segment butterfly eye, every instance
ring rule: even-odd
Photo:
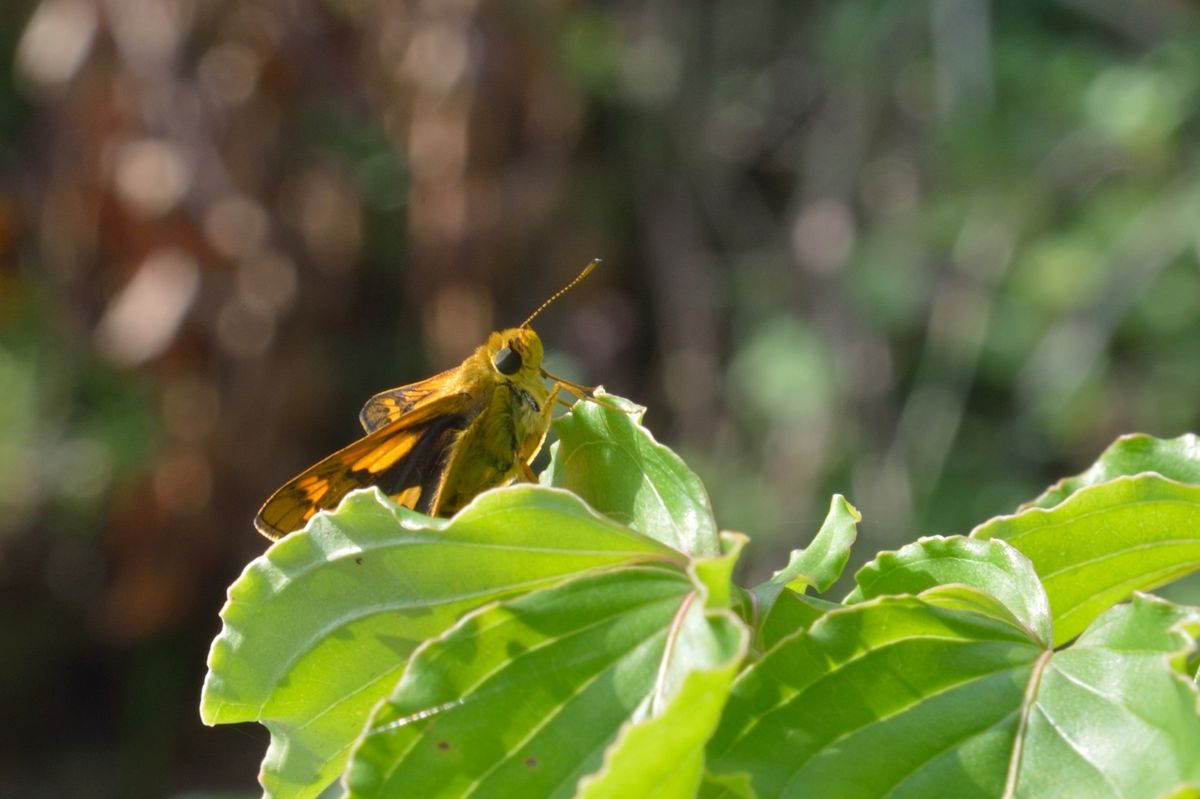
[[[510,347],[504,347],[495,356],[493,360],[494,367],[502,374],[510,376],[515,374],[522,368],[522,360],[520,355]]]

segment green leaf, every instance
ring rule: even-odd
[[[827,591],[840,576],[846,564],[857,533],[857,525],[862,515],[838,493],[831,498],[830,508],[820,529],[807,548],[792,551],[787,566],[751,590],[758,616],[756,646],[760,649],[767,649],[780,638],[801,629],[805,629],[822,614],[827,602],[797,601],[795,597],[804,595],[810,585],[820,592]]]
[[[787,566],[774,574],[763,588],[768,593],[776,593],[784,587],[803,594],[809,587],[814,587],[819,594],[827,591],[840,576],[849,558],[851,548],[857,536],[857,525],[862,519],[861,513],[840,494],[834,494],[826,518],[811,544],[805,549],[792,551]]]
[[[1032,561],[1050,601],[1056,645],[1079,634],[1093,619],[1137,590],[1145,590],[1166,584],[1200,568],[1200,486],[1185,485],[1151,474],[1120,478],[1081,489],[1051,509],[1032,508],[1011,516],[997,517],[975,528],[970,537],[980,539],[999,538],[1009,543]]]
[[[582,780],[576,799],[605,799],[609,797],[640,797],[646,799],[690,799],[695,796],[704,773],[704,748],[716,727],[727,698],[730,684],[746,652],[748,636],[746,628],[732,616],[717,616],[707,620],[697,603],[688,612],[680,639],[691,638],[709,644],[686,664],[691,670],[684,673],[682,683],[661,714],[641,722],[627,722],[606,754],[602,770]]]
[[[668,448],[658,442],[640,422],[645,409],[617,396],[596,392],[605,405],[591,401],[578,401],[570,412],[553,423],[559,440],[551,447],[551,462],[539,478],[542,483],[573,491],[599,511],[688,555],[708,557],[720,554],[717,530],[707,493],[698,477]]]
[[[748,539],[744,534],[725,531],[719,534],[723,553],[717,557],[694,559],[688,567],[688,572],[697,588],[703,592],[706,608],[725,608],[733,605],[734,595],[733,570]]]
[[[722,796],[731,799],[760,799],[753,787],[751,776],[746,772],[714,774],[706,771],[699,796]]]
[[[888,596],[828,613],[805,632],[784,639],[738,679],[721,725],[708,748],[711,772],[750,772],[759,797],[824,796],[853,797],[898,796],[999,796],[1004,777],[980,773],[954,773],[954,746],[974,742],[974,758],[986,753],[989,761],[1004,764],[1004,746],[1012,730],[988,733],[994,724],[1002,725],[1022,699],[1027,674],[1042,651],[1019,625],[1007,623],[993,613],[942,607],[938,601],[909,596]],[[940,790],[923,793],[907,789],[909,779],[927,787],[930,774],[942,780]]]
[[[1021,797],[1066,796],[1064,785],[1078,797],[1159,797],[1182,783],[1200,789],[1200,717],[1197,713],[1197,690],[1181,674],[1188,653],[1192,650],[1200,622],[1193,609],[1183,608],[1150,596],[1136,596],[1132,603],[1115,607],[1099,618],[1069,649],[1045,657],[1047,664],[1037,688],[1037,700],[1024,708],[1025,725],[1016,779]]]
[[[499,597],[540,588],[586,570],[633,562],[682,560],[674,551],[597,514],[567,492],[535,486],[520,486],[484,493],[452,519],[433,519],[397,506],[374,489],[351,494],[334,513],[317,514],[306,529],[283,538],[250,564],[229,590],[229,599],[222,611],[223,629],[211,647],[200,712],[205,724],[261,721],[271,732],[271,742],[260,778],[267,796],[315,797],[341,773],[352,746],[374,705],[393,688],[410,653],[425,640],[446,630],[466,611]]]
[[[1022,507],[1053,507],[1082,488],[1112,480],[1118,477],[1154,472],[1172,480],[1189,484],[1200,484],[1200,438],[1193,434],[1185,434],[1173,439],[1161,439],[1143,434],[1132,434],[1119,437],[1089,469],[1078,475],[1062,479],[1034,500]]]
[[[572,796],[580,779],[601,768],[603,755],[626,725],[665,717],[665,727],[675,730],[680,712],[671,701],[689,691],[687,676],[694,671],[723,671],[744,647],[742,626],[727,610],[706,615],[693,584],[679,571],[649,567],[627,567],[589,575],[472,612],[443,636],[423,646],[412,659],[394,693],[377,710],[354,756],[347,780],[350,797]],[[635,755],[619,740],[609,755],[623,761]],[[677,751],[692,752],[699,742],[681,737]],[[657,772],[646,774],[647,784],[668,787]],[[599,781],[623,779],[602,772]],[[709,701],[724,703],[723,689]],[[721,682],[719,673],[702,681]]]
[[[1051,613],[1046,594],[1030,561],[1011,546],[1000,540],[985,541],[958,536],[948,537],[935,536],[922,538],[896,552],[881,553],[854,576],[859,586],[845,599],[847,603],[859,602],[879,596],[895,594],[917,594],[935,585],[955,583],[969,585],[995,597],[1012,612],[1038,641],[1048,644],[1052,639]]]
[[[709,745],[709,768],[715,775],[749,773],[760,797],[930,798],[1151,798],[1200,780],[1200,725],[1196,691],[1182,675],[1182,662],[1191,648],[1197,619],[1192,612],[1152,598],[1137,597],[1132,605],[1109,610],[1074,646],[1059,653],[1038,644],[1004,606],[976,589],[958,585],[935,587],[918,596],[884,596],[829,612],[805,632],[786,638],[738,678],[721,724]],[[707,780],[702,796],[728,796],[716,780]]]
[[[827,612],[843,606],[814,597],[785,590],[772,603],[758,627],[757,648],[762,651],[768,650],[785,637],[807,629]]]

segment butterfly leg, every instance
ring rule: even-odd
[[[583,386],[564,379],[550,373],[543,369],[541,371],[542,377],[553,382],[556,389],[561,388],[581,399],[591,399],[596,387]]]
[[[574,383],[556,376],[542,369],[540,374],[545,378],[554,382],[555,392],[551,397],[556,397],[559,388],[581,400],[591,401],[606,408],[620,412],[636,414],[644,410],[638,407],[630,408],[622,407],[607,401],[605,396],[595,396],[596,387],[590,387]],[[559,398],[558,401],[569,407],[573,404]]]
[[[537,482],[537,478],[528,462],[524,460],[518,460],[522,474],[522,477],[526,482],[535,483]]]
[[[555,381],[555,392],[560,388],[578,399],[592,402],[605,408],[619,412],[635,414],[640,413],[643,409],[639,407],[623,407],[608,401],[607,395],[595,396],[595,387],[586,387],[552,377]],[[571,409],[575,404],[559,396],[556,400]]]
[[[534,446],[527,452],[519,453],[517,458],[523,478],[530,482],[537,482],[537,478],[530,465],[536,457],[544,444],[552,418],[552,414],[556,403],[562,399],[559,397],[560,385],[555,383],[540,410],[537,425],[541,432]]]

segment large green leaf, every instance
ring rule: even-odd
[[[688,651],[686,656],[674,658],[674,669],[683,680],[660,713],[636,722],[627,722],[606,754],[602,770],[584,779],[575,799],[607,799],[611,797],[638,797],[642,799],[690,799],[695,796],[704,773],[704,752],[707,741],[715,729],[728,696],[729,686],[747,649],[748,629],[730,616],[719,615],[708,618],[697,601],[688,609],[675,646]],[[664,680],[668,688],[679,679]]]
[[[691,556],[711,557],[720,553],[717,529],[707,492],[699,479],[673,451],[658,442],[640,422],[645,409],[617,396],[597,392],[601,402],[578,401],[570,412],[553,423],[559,440],[551,447],[551,462],[541,476],[541,483],[568,489],[582,497],[592,507]]]
[[[351,797],[571,797],[581,779],[602,768],[593,784],[620,784],[624,779],[669,793],[680,788],[659,763],[640,780],[634,775],[611,775],[611,768],[647,756],[618,735],[645,737],[643,722],[680,737],[671,750],[688,759],[689,780],[699,781],[697,750],[725,697],[723,679],[744,645],[744,627],[727,611],[705,612],[697,588],[681,571],[651,567],[626,567],[590,575],[477,610],[414,655],[394,693],[377,710],[353,758],[347,781]],[[717,692],[702,715],[701,730],[689,730],[687,716],[671,700],[699,689],[686,678],[698,669]]]
[[[709,747],[709,769],[719,776],[749,775],[759,797],[822,797],[912,799],[1076,798],[1151,799],[1187,785],[1200,785],[1200,726],[1196,690],[1182,675],[1183,659],[1192,646],[1197,619],[1192,612],[1149,597],[1109,611],[1072,647],[1059,653],[1038,643],[1005,606],[967,586],[937,586],[918,596],[885,596],[827,613],[806,631],[784,639],[738,679],[721,724]],[[705,797],[729,796],[717,778],[705,781]]]
[[[956,583],[974,587],[996,598],[1010,610],[1039,642],[1048,643],[1052,640],[1052,621],[1047,597],[1031,563],[1013,547],[1000,540],[979,540],[958,536],[948,537],[934,536],[920,539],[896,552],[883,552],[854,575],[858,586],[846,599],[847,604],[890,594],[917,594],[936,585]]]
[[[1056,644],[1069,640],[1078,634],[1096,617],[1137,590],[1145,590],[1165,584],[1200,568],[1200,486],[1186,485],[1152,474],[1121,478],[1083,488],[1050,509],[1032,508],[1011,516],[997,517],[977,527],[970,535],[977,539],[1002,538],[1032,561],[1050,601]]]
[[[376,490],[353,493],[334,513],[320,514],[304,530],[284,538],[251,563],[229,590],[229,599],[222,611],[223,629],[211,648],[201,707],[202,718],[207,724],[260,721],[271,730],[271,742],[260,779],[268,796],[311,798],[337,778],[373,706],[393,688],[411,652],[422,642],[443,632],[465,612],[498,597],[540,588],[586,570],[632,562],[681,561],[679,554],[592,511],[577,498],[560,490],[520,485],[483,494],[452,519],[433,519],[397,506]]]
[[[1087,471],[1061,480],[1025,506],[1048,508],[1055,506],[1080,489],[1124,476],[1130,476],[1148,472],[1155,472],[1170,479],[1189,484],[1200,484],[1200,437],[1189,433],[1173,439],[1161,439],[1142,434],[1125,435],[1117,439]]]
[[[1024,728],[1015,778],[1020,790],[1013,795],[1033,797],[1158,797],[1183,785],[1200,790],[1200,727],[1196,687],[1181,674],[1200,625],[1195,609],[1179,607],[1153,597],[1137,596],[1131,604],[1120,605],[1103,614],[1068,650],[1043,655],[1046,665],[1037,688],[1037,700],[1023,707]]]

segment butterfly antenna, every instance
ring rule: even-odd
[[[581,273],[565,286],[559,290],[537,308],[519,327],[525,328],[543,311],[560,297],[584,279],[602,262],[597,258],[591,261],[582,271]]]

